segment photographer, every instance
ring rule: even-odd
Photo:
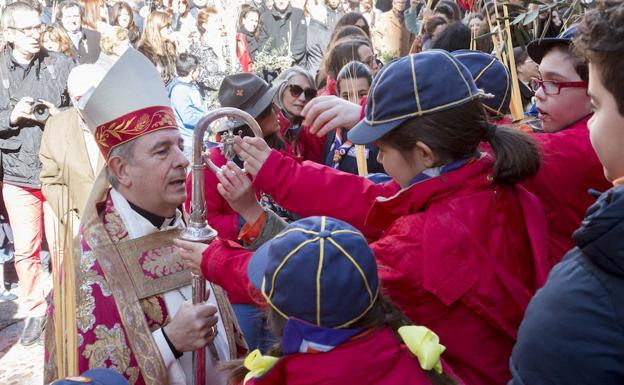
[[[39,178],[41,164],[38,157],[43,129],[47,117],[57,113],[59,107],[68,105],[68,99],[65,92],[68,74],[73,62],[65,56],[45,50],[39,43],[42,27],[39,13],[26,3],[16,2],[6,7],[2,15],[2,26],[7,45],[0,54],[0,145],[4,185],[2,191],[10,222],[14,232],[15,256],[15,265],[28,316],[21,340],[22,345],[29,345],[38,341],[44,326],[45,302],[43,287],[39,283],[41,275],[41,263],[39,257],[41,247],[44,204]],[[51,229],[54,218],[51,214],[46,221],[46,229]],[[50,242],[56,238],[49,232],[47,238]]]

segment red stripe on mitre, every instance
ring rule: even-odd
[[[117,146],[147,133],[162,129],[177,128],[175,118],[171,108],[164,106],[153,106],[134,111],[103,124],[97,127],[95,131],[95,139],[105,159],[107,159],[112,149]]]

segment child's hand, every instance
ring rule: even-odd
[[[318,96],[307,103],[301,114],[305,117],[304,124],[309,127],[309,132],[321,137],[338,128],[344,128],[349,129],[356,125],[360,120],[361,106],[342,99],[335,96]]]
[[[202,275],[201,269],[201,265],[203,253],[208,247],[208,245],[203,243],[197,242],[192,242],[184,240],[177,238],[179,239],[174,239],[174,245],[180,249],[180,255],[186,264],[192,272],[198,275]]]
[[[245,171],[253,177],[255,177],[262,167],[267,158],[269,157],[271,150],[264,140],[264,139],[256,137],[244,137],[246,138],[234,137],[235,143],[234,149],[244,163]]]
[[[250,179],[237,165],[232,162],[228,162],[228,164],[221,167],[216,175],[220,183],[216,186],[219,192],[228,202],[233,209],[242,216],[245,221],[250,224],[254,223],[262,213],[262,209],[259,204],[254,193]]]

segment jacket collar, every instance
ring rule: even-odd
[[[624,186],[619,185],[602,194],[595,204],[589,208],[580,228],[573,233],[573,239],[585,255],[604,270],[619,277],[624,277],[624,248],[621,247],[624,236]]]
[[[423,211],[431,204],[444,199],[451,195],[464,191],[481,190],[486,188],[493,184],[492,166],[493,160],[488,154],[478,160],[467,164],[458,169],[442,175],[416,183],[399,191],[395,195],[388,198],[381,197],[376,200],[368,214],[366,224],[375,228],[386,229],[399,217]]]
[[[33,58],[26,69],[26,71],[30,71],[31,68],[36,66],[38,73],[42,68],[45,68],[45,64],[44,62],[45,58],[49,56],[49,54],[46,49],[42,47],[40,50]],[[6,46],[6,56],[9,70],[12,71],[16,69],[16,67],[21,66],[21,65],[17,63],[14,59],[12,53],[13,49],[8,43]]]
[[[291,15],[292,11],[292,5],[289,4],[288,6],[283,12],[278,10],[273,5],[272,14],[275,19],[286,19]]]

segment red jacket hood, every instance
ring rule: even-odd
[[[369,384],[382,385],[431,385],[430,381],[420,366],[417,358],[409,351],[405,345],[401,344],[388,328],[384,327],[371,335],[361,339],[343,344],[326,353],[300,353],[282,357],[271,370],[262,377],[249,381],[248,385],[282,384],[297,385],[312,384],[316,385],[351,384],[365,385]],[[453,375],[449,367],[443,363],[444,372]]]
[[[444,175],[417,183],[401,190],[391,197],[379,197],[371,208],[367,218],[367,225],[386,230],[398,217],[423,211],[432,203],[444,200],[457,193],[467,193],[485,189],[493,184],[492,169],[493,160],[488,154],[480,159],[465,165],[459,169]],[[487,175],[487,177],[474,178],[479,175]]]

